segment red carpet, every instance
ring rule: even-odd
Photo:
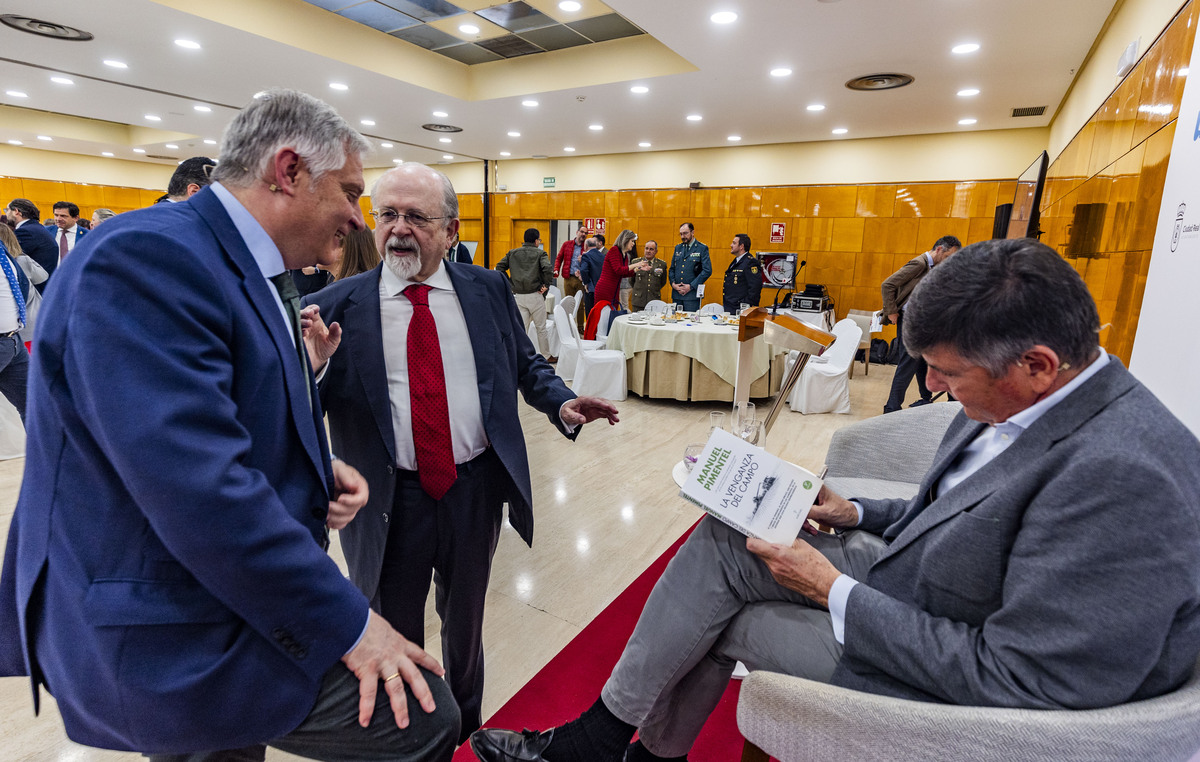
[[[689,534],[690,529],[669,548],[502,707],[484,723],[485,727],[545,729],[573,719],[585,710],[595,701],[635,626],[649,593],[672,557]],[[736,727],[736,706],[740,681],[731,681],[730,687],[706,725],[689,756],[691,762],[735,762],[740,759],[743,741]],[[455,755],[454,762],[472,762],[476,758],[465,744]]]

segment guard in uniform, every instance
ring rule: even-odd
[[[758,260],[750,254],[751,240],[747,234],[738,234],[732,239],[731,250],[734,259],[725,272],[723,290],[723,307],[727,313],[736,314],[741,303],[758,306],[763,280],[761,265]]]
[[[672,289],[672,301],[685,311],[694,312],[700,308],[700,299],[699,288],[713,272],[708,247],[695,239],[693,223],[685,222],[679,228],[681,243],[675,247],[669,273],[669,278]]]

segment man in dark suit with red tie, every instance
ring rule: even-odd
[[[54,222],[54,228],[49,231],[54,235],[59,254],[58,258],[60,265],[62,260],[89,231],[78,224],[80,211],[76,204],[66,201],[60,201],[53,204]]]
[[[482,618],[491,561],[500,532],[503,502],[509,504],[509,522],[528,544],[533,538],[531,475],[516,400],[518,389],[527,403],[543,413],[563,435],[574,440],[580,425],[602,417],[615,424],[617,409],[603,399],[575,396],[533,347],[524,330],[508,280],[497,271],[445,261],[443,257],[459,226],[457,196],[445,175],[421,164],[404,164],[383,175],[371,192],[377,246],[385,261],[371,271],[338,282],[309,297],[307,338],[324,409],[328,412],[334,453],[365,475],[371,492],[367,507],[340,533],[352,578],[386,620],[411,641],[424,643],[424,613],[431,575],[436,582],[437,609],[442,621],[442,653],[449,683],[462,715],[462,739],[480,725],[483,682]]]

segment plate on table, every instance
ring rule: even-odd
[[[643,325],[647,323],[647,320],[644,318],[629,318],[626,322],[630,324],[639,325]]]

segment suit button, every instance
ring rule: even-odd
[[[278,641],[282,641],[285,636],[285,631],[280,628],[275,628],[272,632],[272,636]]]
[[[385,513],[383,514],[382,515],[382,520],[385,524],[389,523],[390,519],[389,515]]]
[[[393,466],[389,464],[386,468],[386,470],[387,474],[392,475],[394,472],[394,468]]]
[[[307,655],[307,649],[303,648],[296,649],[295,655],[298,660],[303,660]]]

